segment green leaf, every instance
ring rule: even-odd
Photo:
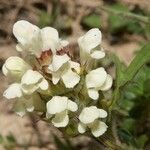
[[[121,99],[121,93],[123,89],[127,83],[131,82],[143,65],[150,60],[150,44],[146,44],[137,54],[131,63],[128,68],[125,68],[125,67],[115,55],[111,55],[111,58],[114,63],[115,63],[116,67],[116,82],[115,89],[113,93],[113,98],[111,102],[110,103],[110,108],[109,108],[111,112],[111,109],[116,105],[118,100]]]
[[[94,28],[95,27],[99,28],[101,25],[101,23],[100,16],[95,14],[90,14],[92,15],[89,15],[82,19],[84,20],[81,22],[90,28]]]
[[[118,104],[121,110],[123,111],[123,110],[127,112],[128,113],[134,106],[134,102],[127,99],[122,99],[118,102],[120,103]]]
[[[150,79],[147,79],[144,83],[144,93],[149,96],[150,96]]]
[[[121,83],[121,82],[124,78],[124,74],[125,66],[115,54],[110,54],[110,56],[109,56],[115,65],[116,69],[116,86],[119,87],[119,86]]]
[[[139,149],[140,148],[144,148],[145,143],[148,141],[148,136],[146,135],[141,135],[141,136],[137,138],[136,143]]]
[[[144,29],[146,29],[144,31],[146,36],[147,36],[148,39],[150,39],[150,25],[148,25],[150,24],[146,25]]]
[[[121,82],[120,86],[123,86],[128,82],[132,80],[140,69],[146,62],[150,61],[150,44],[146,44],[143,48],[142,46],[142,49],[138,52],[133,60],[129,66],[125,71],[124,78]]]
[[[131,134],[125,130],[124,130],[120,128],[118,131],[119,134],[122,140],[129,144],[130,143],[132,143],[134,139],[133,138],[132,134]]]
[[[135,120],[131,118],[127,118],[129,119],[125,119],[123,122],[122,121],[121,128],[130,133],[133,133],[135,124]]]
[[[128,99],[132,99],[142,95],[145,95],[146,93],[148,94],[150,90],[150,79],[149,81],[150,77],[149,75],[150,73],[150,68],[145,65],[145,66],[142,67],[138,73],[134,78],[131,83],[131,84],[128,85],[125,90],[125,94],[127,98]],[[135,95],[131,97],[127,97],[126,93],[131,95]]]
[[[120,97],[120,85],[122,80],[124,80],[124,72],[125,66],[124,65],[115,54],[110,54],[109,56],[113,63],[115,64],[116,68],[116,78],[115,89],[113,93],[113,99],[114,100],[110,101],[110,109],[109,107],[110,111],[112,108],[116,103],[116,102]]]

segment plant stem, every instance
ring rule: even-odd
[[[110,150],[122,150],[123,148],[117,145],[113,142],[103,137],[97,138],[94,137],[95,140],[99,143],[100,143],[105,146]]]
[[[99,12],[101,10],[105,11],[109,13],[113,14],[126,18],[134,19],[144,23],[146,24],[150,24],[150,20],[149,17],[144,16],[140,15],[130,12],[125,12],[117,10],[115,10],[106,6],[101,6],[100,8],[95,11]]]

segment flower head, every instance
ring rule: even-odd
[[[51,100],[47,102],[47,116],[50,117],[54,115],[54,119],[53,117],[52,122],[55,125],[53,126],[59,127],[63,127],[67,126],[67,125],[69,121],[69,117],[68,115],[69,111],[75,112],[78,108],[77,104],[74,102],[73,102],[66,97],[64,95],[63,97],[59,96],[54,96]]]
[[[69,123],[69,127],[73,123],[79,121],[78,128],[79,133],[84,133],[88,127],[96,138],[97,137],[105,133],[107,125],[99,119],[107,117],[107,113],[105,110],[97,108],[96,105],[88,107],[90,99],[97,100],[99,97],[99,90],[104,91],[109,90],[112,85],[112,77],[101,67],[96,67],[100,64],[95,61],[104,57],[105,57],[105,53],[101,47],[101,41],[102,37],[101,32],[97,27],[90,30],[84,35],[77,40],[80,48],[80,57],[78,58],[73,56],[70,52],[70,47],[67,46],[68,42],[60,39],[57,30],[51,27],[40,28],[24,20],[20,20],[15,23],[13,27],[13,33],[18,42],[16,49],[21,52],[25,59],[15,56],[8,58],[2,68],[3,74],[13,80],[2,95],[8,99],[15,99],[14,109],[16,113],[22,117],[28,112],[42,112],[42,114],[46,114],[46,119],[44,115],[44,120],[48,122],[51,120],[52,124],[56,127],[66,127]],[[79,116],[78,115],[82,107],[82,110]],[[87,92],[88,94],[90,98],[87,98]],[[25,62],[26,57],[28,63]],[[78,106],[80,107],[78,112]]]
[[[95,137],[98,137],[105,133],[105,132],[107,129],[107,125],[103,122],[99,120],[99,118],[103,118],[107,117],[107,112],[105,110],[101,109],[99,109],[95,106],[89,106],[91,107],[86,107],[84,108],[79,116],[79,118],[80,122],[78,126],[78,130],[81,134],[82,133],[86,132],[86,128],[89,127],[92,133]]]
[[[100,67],[101,68],[98,68],[89,72],[86,76],[86,84],[88,91],[89,98],[90,97],[94,100],[95,100],[99,98],[99,94],[98,92],[99,90],[104,91],[106,91],[110,89],[112,85],[112,77],[108,74],[107,73],[104,68]]]

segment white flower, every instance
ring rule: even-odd
[[[57,30],[51,27],[46,27],[42,29],[40,29],[36,26],[32,24],[27,21],[23,20],[20,20],[15,23],[13,27],[13,33],[14,35],[17,39],[19,43],[16,47],[18,51],[28,51],[33,54],[40,58],[42,51],[46,51],[51,49],[54,53],[59,49],[68,44],[68,42],[66,41],[62,41],[59,37]]]
[[[108,74],[107,73],[104,68],[100,67],[101,68],[98,68],[89,72],[86,76],[86,84],[88,91],[88,93],[89,97],[90,97],[95,100],[99,98],[99,94],[98,92],[99,90],[104,91],[106,91],[110,89],[112,85],[112,77]]]
[[[29,95],[35,92],[35,91],[46,90],[48,89],[49,85],[47,80],[45,79],[44,78],[39,72],[31,70],[27,70],[25,74],[22,76],[21,83],[14,83],[10,85],[9,86],[4,92],[3,95],[5,97],[8,99],[14,99],[12,98],[22,97],[24,95]]]
[[[87,132],[86,131],[87,126],[91,131],[94,136],[97,137],[98,137],[105,133],[107,129],[107,125],[103,122],[99,120],[99,118],[103,118],[107,117],[107,112],[105,110],[101,109],[99,109],[95,106],[92,106],[84,108],[79,116],[80,123],[79,123],[78,127],[78,131],[81,133]]]
[[[64,96],[65,97],[58,96],[54,96],[49,102],[48,100],[46,107],[47,105],[47,117],[49,118],[53,116],[54,114],[54,118],[52,120],[53,125],[57,127],[63,127],[67,126],[67,125],[69,121],[69,117],[68,115],[69,111],[75,112],[78,108],[77,104],[74,102],[73,102],[66,97]]]
[[[52,63],[49,65],[48,70],[52,75],[52,80],[53,84],[57,84],[61,78],[63,82],[67,88],[73,88],[78,82],[79,84],[80,78],[81,77],[77,74],[80,72],[80,65],[78,63],[71,61],[69,56],[66,54],[62,55],[54,55],[52,59]],[[74,71],[72,70],[73,68],[74,70]]]
[[[11,56],[13,57],[9,57],[4,64],[2,68],[3,73],[4,75],[9,77],[15,80],[19,80],[25,72],[29,69],[30,69],[30,67],[22,58],[15,56]]]
[[[26,94],[30,94],[38,90],[47,90],[49,86],[48,82],[38,71],[28,70],[22,77],[21,81],[21,85],[22,91]]]
[[[105,55],[105,54],[102,48],[101,50],[100,47],[97,47],[101,44],[102,34],[101,36],[101,32],[98,28],[94,28],[90,30],[83,36],[82,36],[78,39],[78,43],[81,50],[80,51],[80,55],[81,59],[83,62],[87,60],[90,56],[91,57],[95,59],[100,59],[106,56]]]
[[[40,111],[40,112],[44,111],[45,107],[45,104],[44,103],[38,94],[32,94],[32,95],[27,97],[23,96],[17,99],[15,105],[14,104],[14,109],[17,114],[22,117],[27,113],[25,112],[33,112],[34,110],[36,111]]]
[[[8,99],[13,99],[19,97],[17,98],[22,97],[23,94],[21,89],[21,85],[18,83],[14,83],[10,85],[9,86],[5,91],[4,90],[3,96],[7,98]]]
[[[16,102],[14,108],[15,112],[20,116],[22,117],[24,116],[26,112],[31,112],[35,110],[36,109],[38,111],[44,111],[45,107],[45,104],[44,103],[38,95],[37,93],[33,93],[30,95],[24,95],[23,90],[22,92],[21,84],[17,83],[14,83],[10,85],[9,86],[2,95],[8,99],[14,99],[15,97]]]

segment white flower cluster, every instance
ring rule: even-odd
[[[7,59],[2,69],[4,75],[10,79],[10,84],[3,94],[7,99],[15,99],[14,111],[22,117],[27,112],[40,112],[44,113],[47,120],[51,120],[54,126],[59,127],[66,127],[69,123],[69,118],[71,120],[77,118],[79,133],[84,133],[88,127],[96,138],[100,136],[107,130],[107,126],[104,121],[100,121],[100,118],[107,118],[107,113],[105,110],[97,108],[95,105],[95,100],[100,101],[99,94],[110,89],[112,85],[112,78],[103,67],[96,65],[99,60],[100,59],[105,57],[105,53],[102,47],[100,46],[102,37],[100,30],[96,28],[91,29],[84,35],[78,39],[78,44],[80,48],[80,59],[75,59],[71,57],[66,49],[69,49],[67,41],[60,39],[57,30],[51,27],[47,27],[40,29],[36,26],[26,21],[22,20],[15,23],[13,27],[13,33],[18,41],[16,48],[24,57],[24,59],[16,56],[13,56]],[[31,59],[27,58],[31,57]]]

